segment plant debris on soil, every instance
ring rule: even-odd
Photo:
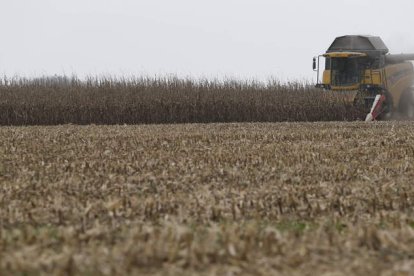
[[[0,275],[138,275],[152,274],[159,275],[252,275],[410,275],[414,269],[414,124],[409,122],[353,123],[288,123],[212,124],[133,126],[92,126],[0,127]]]

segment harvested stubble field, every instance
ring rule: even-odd
[[[351,121],[357,118],[365,119],[366,111],[362,112],[342,100],[332,93],[322,91],[304,83],[292,83],[282,84],[277,81],[261,82],[233,80],[197,80],[172,78],[133,78],[129,79],[97,78],[82,81],[74,77],[46,77],[38,79],[6,78],[0,80],[0,125],[17,125],[98,124],[153,124],[186,123],[241,122],[325,121]]]
[[[89,275],[133,274],[180,275],[240,275],[245,274],[272,275],[410,275],[414,269],[414,189],[412,181],[414,174],[414,124],[409,122],[369,123],[308,123],[121,126],[2,127],[0,151],[0,275],[70,275],[74,274]]]

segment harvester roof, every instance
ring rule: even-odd
[[[337,37],[329,48],[327,53],[332,52],[339,52],[344,51],[348,52],[352,51],[365,52],[377,52],[382,54],[386,54],[390,51],[380,37],[375,36],[359,35],[348,35],[346,36]]]

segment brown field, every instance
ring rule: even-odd
[[[61,77],[45,78],[36,79],[0,79],[0,125],[18,125],[99,124],[154,124],[232,122],[335,121],[351,121],[357,119],[365,119],[367,111],[362,112],[339,99],[338,95],[313,88],[313,86],[302,83],[291,83],[283,84],[276,81],[263,82],[232,80],[197,80],[172,78],[139,78],[125,79],[97,78],[81,81],[76,78]]]
[[[146,274],[169,275],[410,275],[414,269],[414,124],[410,122],[385,122],[372,124],[358,123],[211,124],[207,125],[107,126],[0,127],[0,275],[111,275]]]

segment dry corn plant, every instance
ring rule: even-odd
[[[224,81],[194,80],[173,78],[135,78],[127,79],[105,78],[91,78],[83,82],[75,77],[46,77],[37,79],[9,78],[0,79],[0,125],[40,125],[77,124],[141,124],[184,123],[241,122],[319,121],[341,121],[362,118],[366,115],[339,99],[331,93],[316,89],[307,84],[295,83],[284,84],[274,81],[267,83],[228,80]]]

